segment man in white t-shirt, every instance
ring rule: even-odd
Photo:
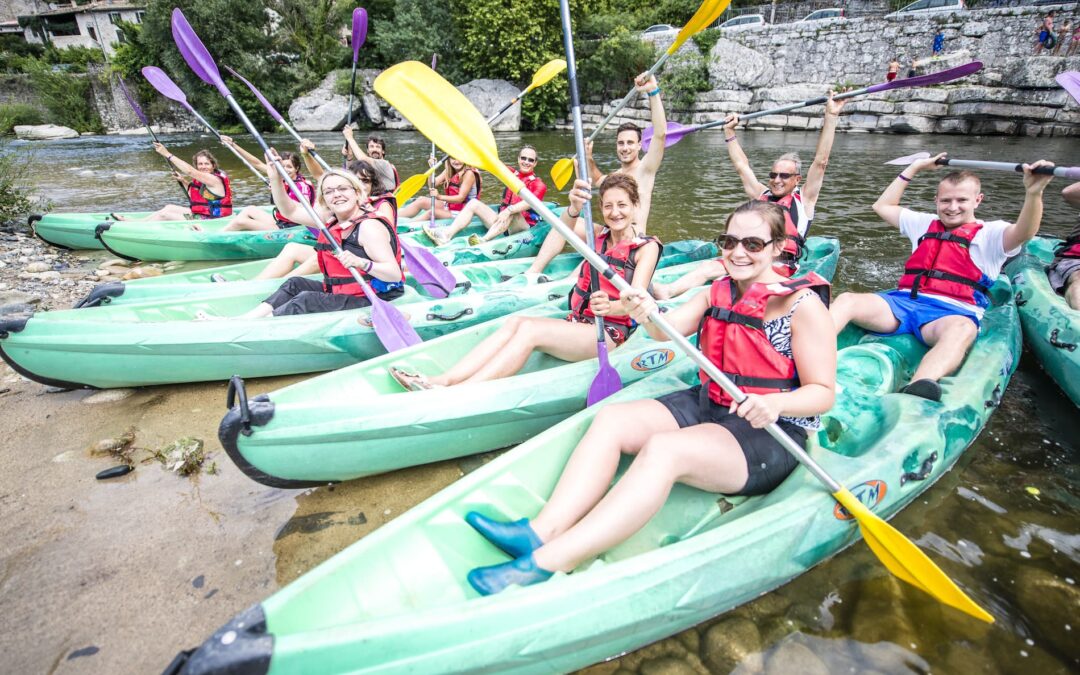
[[[884,221],[898,227],[913,245],[897,290],[874,293],[845,293],[836,298],[830,309],[838,334],[849,322],[875,333],[885,335],[911,334],[929,347],[909,384],[899,391],[937,401],[942,397],[938,380],[955,372],[976,338],[983,313],[990,303],[987,293],[1008,257],[1019,253],[1022,245],[1037,234],[1043,212],[1042,193],[1052,176],[1031,173],[1033,167],[1053,165],[1043,160],[1024,167],[1025,200],[1016,223],[976,220],[975,210],[983,199],[979,178],[968,170],[949,173],[940,181],[935,199],[937,215],[914,212],[898,205],[908,183],[922,171],[940,169],[938,162],[946,153],[915,162],[903,170],[872,206]]]

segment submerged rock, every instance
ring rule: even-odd
[[[712,672],[729,672],[751,654],[759,651],[762,647],[760,631],[754,622],[742,617],[735,616],[722,619],[710,627],[703,637],[701,648],[701,659]]]
[[[79,133],[73,129],[63,126],[48,124],[43,125],[16,125],[13,130],[17,138],[24,140],[50,140],[74,138],[79,137]]]

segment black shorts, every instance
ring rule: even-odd
[[[786,450],[764,429],[755,429],[744,419],[706,398],[707,407],[703,416],[701,401],[701,384],[693,387],[660,397],[658,401],[670,411],[681,429],[705,423],[714,423],[727,429],[738,441],[747,462],[748,478],[746,483],[737,495],[754,495],[765,494],[776,488],[797,466],[798,462],[793,455]],[[779,425],[796,443],[805,448],[808,433],[803,428],[785,421],[780,421]]]
[[[325,293],[322,282],[301,277],[288,278],[273,294],[263,301],[273,307],[273,316],[282,316],[352,310],[370,306],[371,302],[367,297],[344,294]],[[399,288],[379,295],[382,300],[392,300],[403,295],[405,289]]]

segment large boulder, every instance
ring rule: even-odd
[[[506,80],[476,79],[457,87],[476,107],[485,118],[492,116],[519,93],[518,88]],[[520,130],[521,108],[521,103],[517,102],[491,127],[496,131],[516,131]]]
[[[730,39],[720,38],[710,52],[708,67],[711,86],[718,89],[735,89],[765,87],[774,83],[775,71],[770,55],[744,46]]]
[[[43,125],[18,125],[14,126],[14,132],[17,138],[25,140],[49,140],[75,138],[79,137],[79,132],[64,126],[49,124]]]
[[[297,131],[331,131],[343,128],[348,118],[348,96],[333,93],[337,75],[337,71],[332,71],[315,89],[294,100],[289,108],[288,116]],[[354,99],[354,106],[360,103],[359,99]]]

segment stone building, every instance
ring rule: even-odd
[[[44,7],[31,13],[19,15],[18,19],[27,42],[37,44],[50,43],[59,48],[80,47],[99,48],[108,56],[112,55],[115,45],[124,42],[125,38],[117,24],[121,21],[141,23],[146,4],[124,0],[97,0],[79,5],[73,0],[69,3],[33,3]]]

